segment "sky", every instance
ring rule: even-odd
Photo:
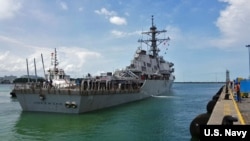
[[[122,69],[129,65],[134,56],[136,49],[141,46],[147,51],[148,47],[138,42],[138,39],[147,39],[148,37],[140,33],[143,31],[148,31],[151,25],[151,16],[154,15],[154,24],[158,30],[167,30],[167,32],[158,38],[169,37],[170,41],[166,44],[158,45],[161,51],[160,54],[166,60],[174,63],[176,82],[198,82],[226,81],[226,71],[229,71],[231,80],[238,78],[249,78],[249,51],[246,45],[250,44],[250,11],[250,0],[141,0],[35,0],[0,0],[0,77],[3,76],[13,75],[19,77],[27,74],[26,58],[28,59],[29,71],[30,76],[35,74],[35,67],[39,76],[44,76],[41,55],[43,56],[44,64],[46,69],[50,68],[51,54],[56,49],[58,54],[59,68],[65,69],[65,72],[73,78],[80,78],[85,76],[89,73],[96,76],[102,72],[113,72],[117,69]],[[34,59],[36,63],[34,66]]]

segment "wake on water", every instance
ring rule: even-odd
[[[157,95],[152,95],[152,97],[157,98],[178,98],[175,96],[164,96],[162,95],[163,96],[159,95],[155,96]]]

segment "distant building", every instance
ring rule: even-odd
[[[21,81],[26,80],[28,81],[26,82],[33,82],[40,81],[38,82],[44,81],[44,78],[39,76],[31,75],[27,76],[29,75],[22,75],[21,77],[17,79],[18,83],[20,79]]]
[[[24,78],[37,79],[35,78],[39,79],[43,79],[43,77],[32,75],[27,76],[29,75],[23,75],[19,78]]]
[[[13,83],[13,81],[18,77],[14,76],[10,75],[12,76],[8,76],[0,77],[0,83],[3,84],[9,84]]]

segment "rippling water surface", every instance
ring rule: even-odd
[[[141,101],[129,103],[123,105],[101,110],[78,115],[59,114],[49,113],[23,112],[17,100],[10,97],[10,92],[14,85],[0,85],[0,140],[9,141],[18,141],[22,140],[29,141],[73,141],[79,140],[90,141],[192,141],[189,129],[190,124],[193,119],[200,114],[206,112],[206,106],[212,97],[224,84],[222,83],[174,83],[172,90],[170,92],[160,96],[155,96]]]

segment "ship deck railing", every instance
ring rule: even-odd
[[[136,87],[118,88],[100,88],[84,89],[81,85],[77,86],[78,85],[72,85],[68,87],[57,87],[51,86],[43,87],[42,85],[36,84],[32,84],[23,83],[19,84],[15,84],[14,91],[25,94],[25,93],[30,94],[66,94],[85,95],[97,95],[116,94],[127,94],[131,93],[131,94],[140,92],[140,87]]]

